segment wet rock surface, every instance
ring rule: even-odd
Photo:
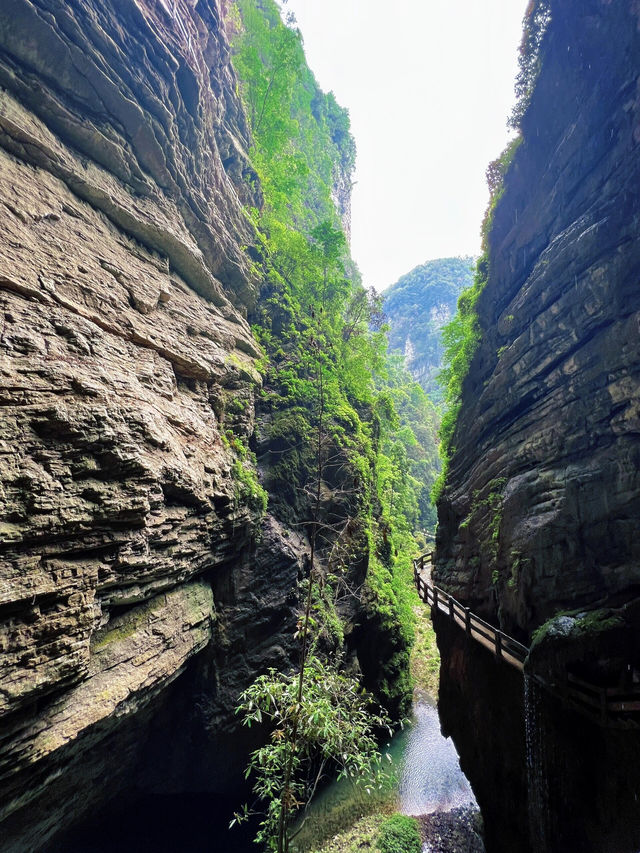
[[[484,842],[488,851],[528,851],[529,830],[525,717],[523,680],[520,673],[500,662],[479,644],[471,640],[443,614],[437,614],[434,619],[441,659],[440,684],[438,707],[443,734],[452,737],[460,758],[460,766],[472,785],[484,822]]]
[[[424,841],[423,853],[485,853],[485,849],[482,839],[482,821],[479,811],[469,808],[458,808],[448,812],[437,812],[419,817],[422,828]]]

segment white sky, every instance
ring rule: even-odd
[[[435,257],[479,254],[481,221],[489,198],[484,174],[488,163],[499,155],[510,137],[505,121],[511,109],[522,20],[528,0],[289,0],[284,9],[294,12],[304,38],[306,57],[323,90],[333,90],[339,103],[349,110],[358,152],[352,211],[352,253],[362,272],[365,285],[383,289],[415,266]]]

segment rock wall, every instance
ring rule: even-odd
[[[528,643],[534,630],[562,610],[583,611],[549,628],[533,650],[526,668],[550,681],[572,668],[604,683],[618,683],[623,671],[640,671],[637,643],[640,552],[640,246],[637,235],[640,212],[640,9],[637,4],[602,0],[551,1],[551,21],[542,45],[540,74],[522,124],[523,140],[507,175],[489,235],[489,276],[478,303],[482,339],[467,376],[447,482],[440,504],[435,575],[439,584],[487,618]],[[509,672],[495,672],[487,652],[473,650],[440,626],[442,720],[454,736],[485,817],[488,853],[531,850],[540,853],[577,849],[590,853],[633,853],[640,845],[637,809],[639,732],[605,728],[567,709],[552,692],[518,693]]]
[[[562,607],[587,605],[633,588],[640,580],[640,546],[637,535],[640,512],[640,245],[636,239],[640,205],[638,145],[640,141],[640,38],[635,4],[593,0],[552,5],[552,22],[545,41],[541,74],[523,124],[524,140],[509,171],[490,234],[489,280],[477,303],[483,337],[466,380],[447,484],[439,508],[438,577],[456,593],[512,630],[526,634]]]
[[[258,546],[259,513],[232,475],[238,461],[224,433],[248,438],[253,432],[253,394],[261,379],[252,364],[258,354],[245,317],[257,290],[245,248],[253,239],[241,202],[259,203],[245,153],[248,137],[217,0],[4,0],[0,8],[0,360],[2,407],[0,417],[0,829],[3,851],[35,850],[87,810],[134,785],[163,784],[186,790],[214,784],[215,752],[206,738],[229,731],[231,709],[249,671],[287,661],[286,635],[295,619],[289,594],[300,567],[300,544],[267,517]],[[152,734],[165,753],[143,760]],[[214,764],[188,762],[208,750]]]

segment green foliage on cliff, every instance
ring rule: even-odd
[[[435,529],[435,511],[430,500],[430,489],[440,470],[440,465],[435,437],[440,423],[439,411],[420,385],[412,380],[404,367],[402,356],[387,353],[385,378],[380,381],[377,406],[380,413],[386,405],[390,407],[381,425],[381,442],[382,452],[378,470],[378,498],[386,515],[394,519],[394,530],[401,532],[404,539],[413,531]]]
[[[299,32],[283,23],[273,0],[236,0],[234,59],[253,136],[252,160],[260,179],[265,206],[249,212],[258,229],[260,243],[252,251],[262,274],[261,293],[249,321],[265,353],[263,385],[258,402],[254,448],[263,486],[268,490],[270,511],[286,522],[306,530],[310,545],[309,571],[299,587],[306,602],[299,626],[300,662],[297,672],[265,675],[246,692],[240,707],[246,721],[267,719],[274,728],[272,741],[254,754],[249,771],[266,812],[258,840],[281,852],[289,849],[291,816],[306,802],[327,765],[357,776],[374,763],[374,743],[370,729],[386,721],[342,670],[356,653],[364,684],[393,717],[402,717],[411,700],[409,654],[414,635],[410,591],[410,560],[414,530],[435,523],[427,494],[438,467],[434,438],[438,420],[434,406],[404,370],[400,359],[388,357],[379,296],[364,290],[349,253],[336,201],[350,184],[355,152],[347,113],[321,91],[306,65]],[[260,497],[246,477],[246,464],[236,472],[239,484],[255,502]]]
[[[454,313],[459,294],[472,283],[473,257],[457,257],[429,261],[411,270],[383,293],[383,307],[390,324],[389,349],[407,353],[407,368],[433,400],[439,399],[441,393],[436,378],[443,356],[441,328]]]
[[[541,50],[545,34],[551,21],[551,6],[549,0],[530,0],[523,20],[523,36],[519,51],[519,69],[515,86],[516,102],[509,120],[510,125],[514,128],[520,128],[523,117],[527,109],[533,89],[541,67]]]
[[[237,503],[245,503],[260,514],[262,516],[266,512],[268,500],[268,496],[266,492],[259,482],[254,467],[243,460],[239,459],[233,463],[232,472],[235,483],[235,498]]]
[[[475,305],[489,277],[489,239],[494,213],[504,191],[504,181],[522,140],[520,135],[511,140],[498,158],[488,166],[486,176],[490,192],[490,199],[482,225],[482,242],[483,254],[477,261],[472,285],[464,290],[459,297],[456,312],[452,319],[442,330],[442,338],[444,349],[443,362],[444,366],[437,379],[444,388],[444,410],[439,434],[442,469],[430,494],[435,504],[444,488],[450,459],[455,450],[454,443],[455,431],[462,398],[463,384],[480,340],[481,333]]]
[[[444,356],[443,361],[444,367],[440,374],[439,379],[444,388],[444,400],[445,408],[440,427],[440,452],[442,463],[442,469],[432,489],[432,498],[435,504],[441,494],[446,478],[449,460],[455,449],[453,445],[456,425],[461,403],[463,383],[480,339],[480,331],[475,308],[478,297],[487,281],[487,259],[485,254],[478,261],[473,285],[465,290],[459,297],[457,311],[452,320],[443,329]]]
[[[267,715],[278,737],[253,756],[255,790],[268,808],[259,838],[278,851],[288,849],[290,817],[312,791],[319,766],[347,764],[353,776],[359,763],[370,765],[374,755],[365,724],[367,704],[341,670],[356,653],[364,684],[391,714],[400,718],[409,707],[411,691],[409,654],[414,634],[407,573],[415,528],[434,525],[427,494],[438,464],[434,438],[438,420],[434,407],[396,359],[389,359],[380,298],[364,290],[350,255],[334,200],[336,188],[349,188],[355,153],[347,113],[319,89],[305,62],[299,32],[283,23],[273,0],[237,0],[233,58],[253,135],[252,161],[260,178],[265,206],[250,212],[261,238],[254,254],[262,274],[262,289],[250,320],[265,354],[263,385],[258,402],[254,449],[271,511],[287,523],[306,530],[310,543],[310,571],[300,586],[306,602],[299,632],[301,650],[299,670],[259,680],[245,695],[241,709],[247,721]],[[352,720],[352,742],[336,742],[345,720]],[[384,717],[374,712],[366,725],[379,725]],[[238,471],[240,486],[250,488],[243,471]]]
[[[322,92],[306,63],[301,37],[298,30],[283,23],[276,3],[271,0],[236,0],[238,34],[234,42],[234,64],[241,81],[241,91],[255,142],[251,160],[259,175],[267,204],[264,214],[270,221],[289,224],[306,233],[325,218],[338,225],[331,191],[338,178],[343,175],[348,187],[355,160],[355,146],[350,130],[348,112],[338,105],[333,94]]]
[[[483,254],[488,257],[488,241],[496,208],[504,192],[506,175],[523,140],[522,134],[517,134],[507,145],[498,157],[489,164],[485,173],[490,195],[489,203],[485,213],[481,229]]]
[[[396,560],[412,545],[412,530],[435,523],[427,494],[439,468],[434,437],[437,426],[437,411],[396,360],[389,360],[379,297],[364,290],[350,256],[334,200],[336,186],[349,187],[355,154],[347,112],[338,107],[333,96],[322,93],[305,62],[299,31],[283,23],[273,0],[237,0],[234,60],[253,134],[252,160],[260,177],[265,206],[252,214],[261,234],[262,290],[250,321],[268,359],[259,403],[256,452],[271,510],[291,525],[309,521],[318,482],[312,471],[322,456],[320,555],[332,569],[345,565],[365,576],[360,591],[369,628],[381,630],[389,660],[388,671],[381,680],[375,666],[364,667],[366,684],[378,690],[393,713],[401,713],[409,697],[408,657],[412,637],[411,616],[398,593]],[[323,427],[317,430],[321,411]]]

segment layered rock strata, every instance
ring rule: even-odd
[[[72,0],[5,0],[0,9],[0,285],[0,479],[0,833],[2,850],[36,850],[85,810],[146,778],[158,755],[142,764],[152,719],[162,713],[174,728],[163,758],[167,781],[188,790],[205,782],[189,775],[188,756],[199,752],[190,721],[198,708],[198,732],[226,725],[247,667],[282,664],[287,657],[277,632],[292,625],[294,603],[288,597],[301,565],[299,553],[274,522],[266,520],[262,545],[282,574],[266,588],[251,584],[252,569],[267,559],[255,545],[259,511],[233,473],[242,462],[231,448],[227,433],[245,440],[252,434],[257,350],[245,317],[256,290],[246,250],[253,237],[241,203],[259,203],[245,153],[248,137],[217,0],[115,0],[97,3]],[[191,715],[176,727],[175,679],[184,685],[178,704]]]
[[[588,3],[552,4],[552,21],[544,44],[542,70],[523,124],[523,140],[507,178],[490,233],[489,280],[477,303],[483,337],[467,377],[446,488],[441,503],[436,575],[452,590],[488,615],[499,616],[506,628],[525,634],[563,607],[587,605],[633,588],[640,580],[640,552],[637,534],[640,511],[640,289],[640,246],[636,238],[640,204],[638,148],[640,133],[638,10],[632,5],[592,0]]]
[[[551,21],[541,46],[541,70],[522,124],[523,140],[506,177],[489,236],[489,276],[477,304],[482,338],[467,376],[447,482],[440,504],[435,577],[442,586],[506,631],[529,643],[533,631],[560,611],[574,611],[533,650],[526,668],[559,685],[571,669],[599,683],[612,683],[640,668],[637,645],[640,568],[640,246],[637,235],[640,206],[640,10],[637,4],[592,0],[564,3],[551,0]],[[491,674],[492,688],[487,691],[487,665],[461,666],[460,656],[475,660],[463,637],[450,637],[441,627],[443,722],[455,735],[485,819],[489,851],[511,851],[520,826],[519,851],[635,851],[640,844],[637,805],[639,739],[637,730],[606,729],[565,708],[554,693],[529,694],[523,711],[509,673]],[[499,732],[495,722],[505,704],[513,709],[512,721],[502,713]],[[472,738],[467,729],[470,716],[474,722]]]

